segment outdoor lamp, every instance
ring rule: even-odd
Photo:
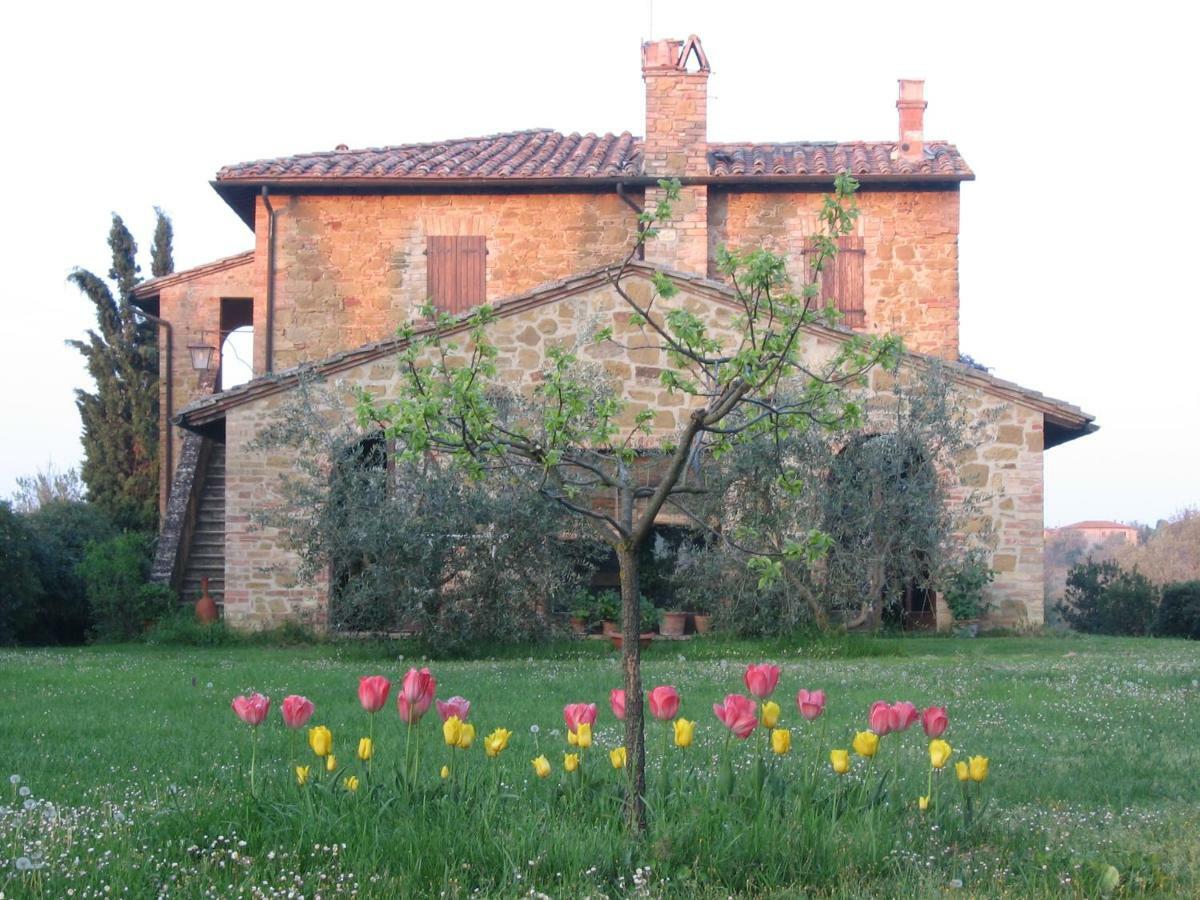
[[[204,371],[209,369],[212,361],[213,355],[215,351],[215,347],[203,344],[197,344],[188,346],[193,368],[198,371]]]

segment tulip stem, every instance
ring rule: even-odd
[[[252,751],[250,777],[250,784],[251,794],[254,795],[255,791],[255,776],[256,756],[258,728],[256,727],[252,729]]]

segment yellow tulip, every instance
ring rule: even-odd
[[[623,746],[610,751],[609,755],[611,763],[614,769],[622,769],[626,766],[627,757],[626,748]]]
[[[970,780],[970,775],[968,763],[965,761],[958,761],[955,765],[955,770],[957,778],[961,783]]]
[[[774,728],[778,722],[781,714],[781,709],[779,705],[773,701],[763,702],[761,714],[761,723],[764,728]]]
[[[295,773],[297,782],[301,787],[309,781],[310,769],[308,766],[295,766]]]
[[[575,772],[578,768],[580,764],[579,754],[569,753],[564,755],[564,769],[569,773]]]
[[[592,738],[591,725],[588,723],[580,723],[574,732],[569,732],[569,743],[582,749],[586,749],[592,746]]]
[[[332,752],[332,735],[330,730],[325,726],[317,726],[309,730],[308,735],[308,743],[315,754],[320,757],[326,757]]]
[[[343,780],[343,784],[346,789],[351,792],[357,791],[359,784],[359,779],[354,776],[348,776]]]
[[[531,761],[537,777],[542,778],[548,777],[551,773],[551,765],[546,757],[542,755]]]
[[[789,729],[777,729],[772,730],[771,737],[771,744],[773,752],[778,755],[784,755],[791,751],[791,733]]]
[[[946,741],[939,739],[935,739],[929,743],[929,751],[931,766],[935,769],[942,769],[948,761],[952,753],[952,748]]]
[[[360,739],[358,746],[357,753],[359,760],[364,761],[369,761],[373,755],[373,741],[369,738],[365,737]]]
[[[988,777],[989,758],[982,756],[974,756],[969,758],[969,773],[972,781],[981,783]]]
[[[493,758],[499,755],[507,746],[512,733],[506,729],[498,728],[484,739],[484,745],[487,756]]]
[[[334,772],[337,768],[336,756],[331,753],[325,758],[326,762],[326,768],[328,772]]]
[[[857,733],[854,738],[852,744],[854,750],[858,755],[869,758],[874,756],[877,752],[879,743],[879,736],[875,733],[871,731],[863,731]]]
[[[444,742],[449,746],[453,747],[457,746],[461,736],[463,724],[461,720],[456,716],[452,715],[445,720],[443,724],[443,730]]]
[[[919,809],[922,811],[926,811],[928,809],[930,798],[927,794],[924,796],[920,796],[918,800]]]
[[[688,747],[692,743],[694,735],[695,723],[684,718],[679,718],[674,721],[674,740],[677,747],[684,748]]]
[[[830,753],[830,762],[835,773],[839,775],[843,775],[850,771],[850,765],[849,752],[844,749],[833,749]]]
[[[475,737],[475,728],[473,724],[469,723],[463,723],[460,730],[460,734],[457,743],[454,745],[459,749],[468,749],[472,744]]]
[[[451,771],[448,765],[443,765],[441,769],[439,774],[442,779],[447,779],[450,777]]]

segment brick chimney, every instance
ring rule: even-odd
[[[899,98],[896,104],[899,114],[899,154],[902,159],[911,160],[922,159],[924,146],[923,117],[927,105],[923,95],[924,80],[899,79]]]
[[[710,68],[699,38],[694,35],[684,41],[668,39],[646,42],[642,46],[642,72],[645,85],[646,115],[643,172],[649,176],[687,178],[707,175],[707,84]],[[680,200],[675,206],[673,219],[646,246],[646,261],[650,264],[704,275],[707,271],[707,189],[705,185],[690,185],[683,188]],[[648,187],[645,200],[648,209],[658,202],[660,189]]]

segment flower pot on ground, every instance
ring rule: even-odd
[[[688,616],[688,612],[678,611],[664,611],[661,616],[659,628],[661,635],[669,637],[683,637],[685,630]]]
[[[694,629],[697,634],[708,634],[711,629],[711,622],[712,616],[708,613],[692,613],[692,620]]]
[[[586,618],[573,615],[568,619],[573,633],[578,636],[587,635],[588,625]]]
[[[207,576],[201,576],[201,595],[196,602],[194,609],[197,620],[206,625],[214,623],[217,619],[219,614],[217,606],[209,591],[209,580]]]

